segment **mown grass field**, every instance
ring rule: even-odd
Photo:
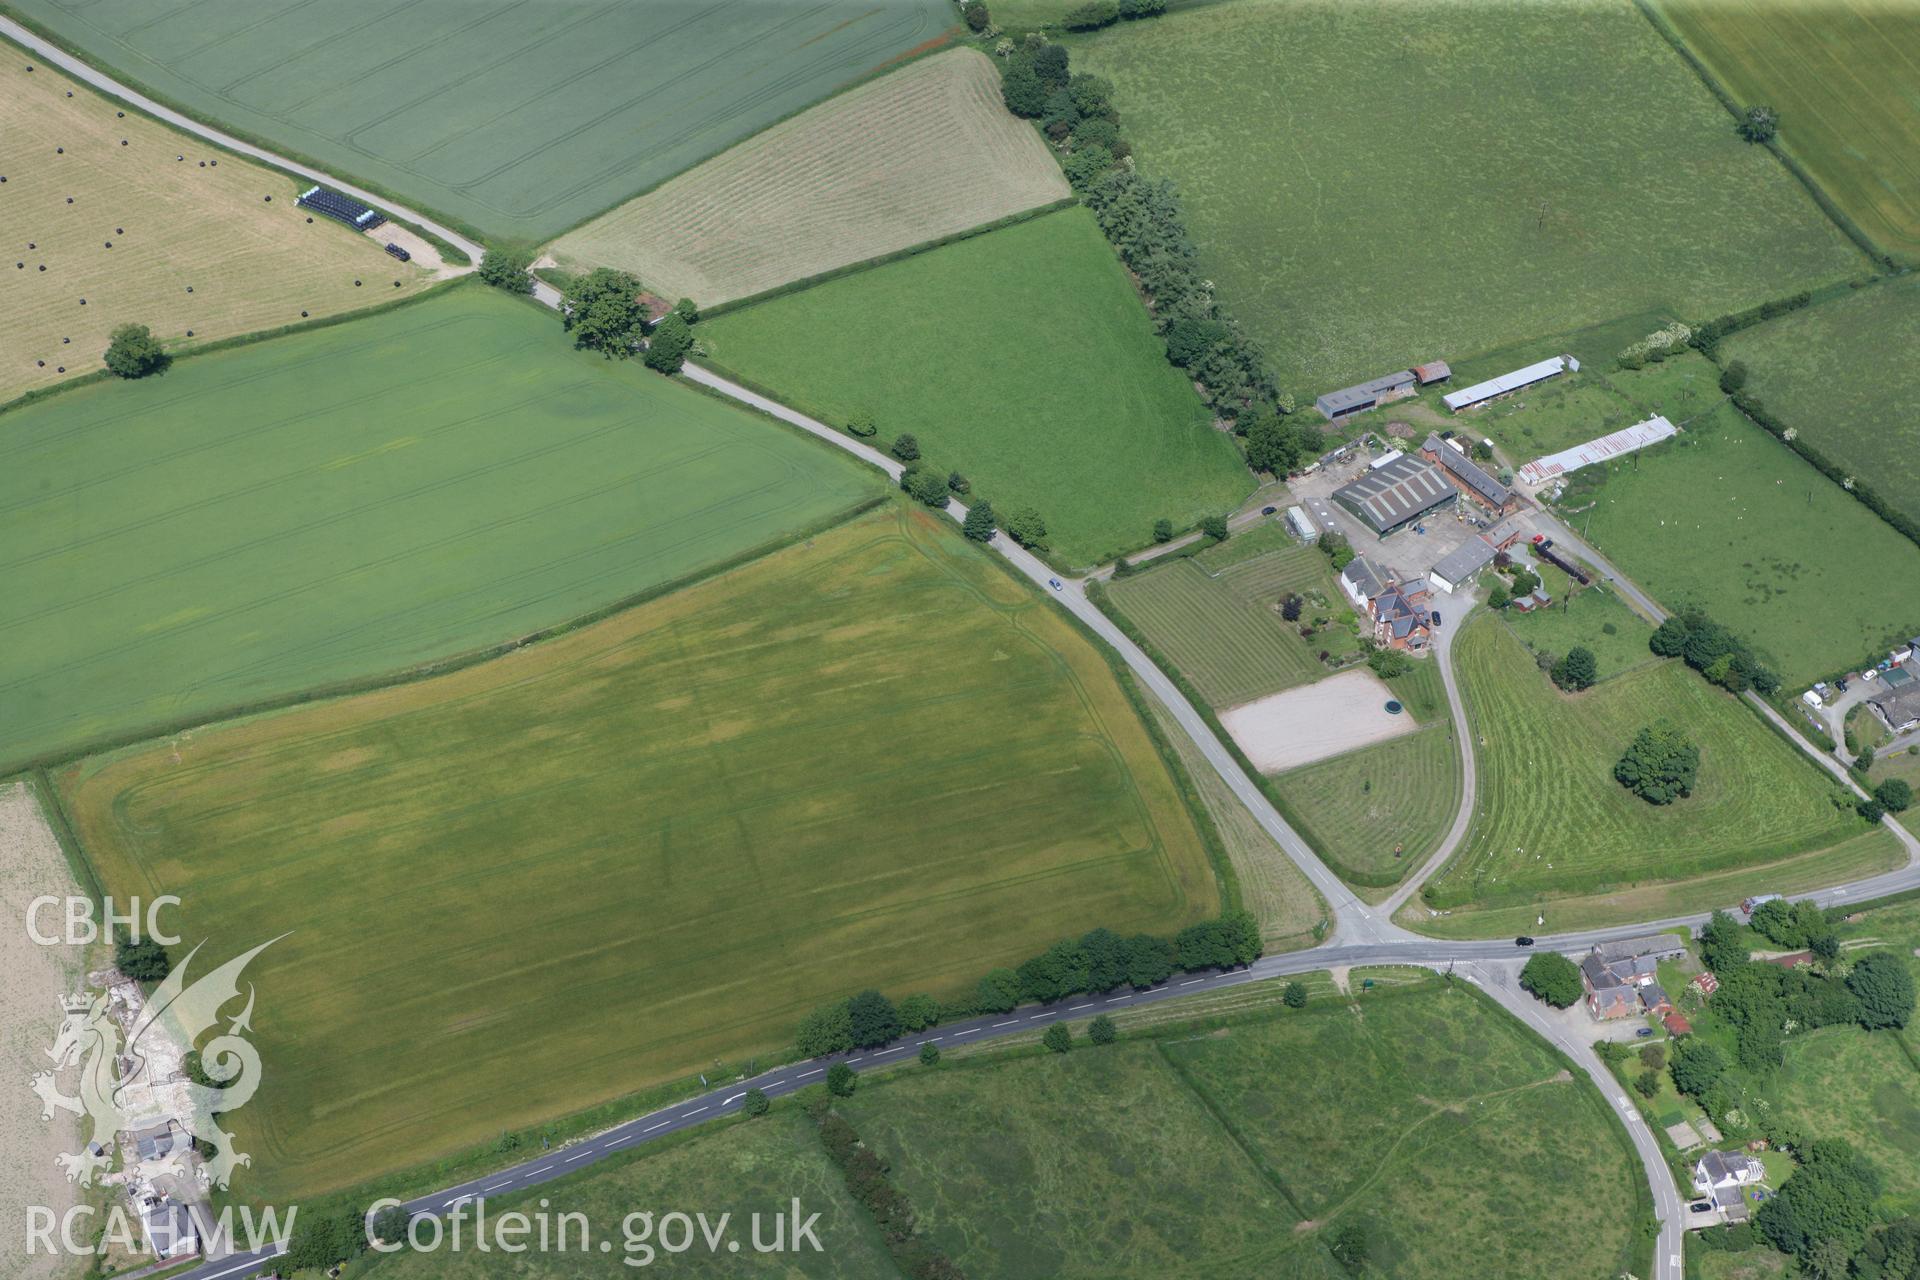
[[[1920,12],[1907,5],[1844,0],[1812,6],[1776,0],[1653,0],[1658,9],[1737,102],[1771,104],[1781,112],[1780,140],[1855,224],[1884,251],[1910,261],[1920,260],[1920,100],[1912,93],[1920,38]]]
[[[1797,431],[1802,441],[1873,490],[1897,510],[1920,522],[1920,371],[1887,353],[1914,350],[1920,341],[1920,282],[1909,279],[1885,282],[1779,318],[1736,335],[1722,343],[1723,358],[1742,360],[1749,368],[1748,390],[1774,415]]]
[[[1550,564],[1538,563],[1539,574],[1553,601],[1551,608],[1524,614],[1508,609],[1500,618],[1532,653],[1563,656],[1576,646],[1585,646],[1594,652],[1602,682],[1659,661],[1648,647],[1653,627],[1630,608],[1604,581],[1597,579],[1589,586],[1571,594],[1567,575]]]
[[[955,49],[909,65],[811,108],[566,234],[550,250],[564,270],[612,266],[633,272],[654,292],[668,298],[689,297],[707,308],[972,228],[1066,197],[1070,190],[1055,158],[1037,132],[1007,112],[1000,96],[1000,76],[990,57],[974,49]]]
[[[862,413],[874,415],[882,448],[901,432],[913,433],[929,463],[962,470],[1001,514],[1032,505],[1047,521],[1050,546],[1068,563],[1088,566],[1145,543],[1157,517],[1185,525],[1235,507],[1255,485],[1230,439],[1219,431],[1181,373],[1171,365],[1129,278],[1085,209],[1070,208],[722,315],[700,326],[700,339],[717,363],[837,426]]]
[[[112,328],[143,322],[173,350],[388,301],[420,290],[430,278],[427,270],[388,258],[380,242],[319,217],[311,222],[293,203],[302,187],[292,179],[218,150],[136,113],[118,115],[119,108],[76,81],[30,58],[14,45],[0,42],[7,56],[0,83],[0,238],[11,261],[0,262],[0,401],[100,370]]]
[[[1729,405],[1694,423],[1685,436],[1644,456],[1636,469],[1631,460],[1609,464],[1591,511],[1567,517],[1605,554],[1668,609],[1696,604],[1749,640],[1791,687],[1847,669],[1920,628],[1920,549]],[[1872,565],[1871,578],[1863,579],[1850,567]]]
[[[1382,887],[1395,884],[1436,849],[1454,819],[1460,800],[1461,763],[1452,725],[1445,723],[1276,776],[1271,785],[1286,802],[1292,820],[1308,843],[1344,878],[1355,884]]]
[[[16,0],[10,7],[98,61],[198,117],[235,128],[500,236],[542,240],[686,168],[949,30],[956,20],[946,0],[827,0],[813,5],[668,3],[556,6],[504,0],[469,0],[459,6],[358,12],[297,0],[264,12],[246,0],[202,0],[157,7],[137,0]]]
[[[1426,359],[1464,360],[1481,351],[1635,312],[1664,309],[1692,317],[1710,316],[1861,272],[1868,263],[1769,153],[1738,140],[1726,111],[1629,0],[1570,5],[1248,0],[1189,8],[1070,41],[1077,68],[1111,77],[1141,171],[1178,183],[1203,268],[1237,318],[1272,351],[1284,382],[1308,401],[1314,394]]]
[[[473,286],[361,321],[182,361],[159,380],[83,387],[0,418],[0,570],[12,588],[0,596],[0,623],[9,638],[0,666],[0,762],[35,757],[325,685],[369,677],[524,636],[759,546],[870,498],[879,485],[854,463],[646,370],[571,351],[548,313]]]
[[[295,930],[249,970],[274,1015],[256,1024],[273,1086],[236,1120],[257,1160],[243,1190],[269,1200],[337,1187],[710,1066],[786,1046],[800,1015],[823,999],[864,986],[952,995],[983,973],[1099,923],[1125,932],[1170,929],[1219,909],[1208,856],[1169,772],[1102,656],[1056,611],[932,514],[891,503],[875,513],[591,627],[447,676],[204,731],[64,769],[61,787],[91,863],[114,894],[178,893],[189,905],[182,929],[236,951],[257,938]]]
[[[1579,696],[1561,695],[1535,666],[1511,630],[1483,619],[1456,638],[1455,667],[1469,711],[1480,784],[1475,822],[1461,849],[1434,880],[1429,896],[1438,906],[1500,907],[1755,866],[1839,844],[1867,830],[1854,815],[1831,804],[1832,784],[1751,712],[1674,660],[1603,682]],[[1612,768],[1640,728],[1664,719],[1680,725],[1702,754],[1694,794],[1667,806],[1649,806],[1615,781]]]
[[[1565,1077],[1547,1049],[1469,994],[1434,981],[1343,997],[1321,991],[1306,1008],[1229,1018],[1214,1032],[1173,1022],[1098,1050],[1081,1041],[1066,1057],[985,1057],[867,1084],[843,1108],[868,1144],[892,1161],[894,1180],[912,1197],[923,1227],[971,1277],[1224,1275],[1343,1276],[1324,1248],[1333,1230],[1356,1221],[1367,1229],[1375,1269],[1393,1276],[1451,1278],[1469,1252],[1493,1275],[1612,1275],[1634,1238],[1638,1170],[1598,1095]],[[1534,1226],[1544,1212],[1567,1229],[1543,1234]]]
[[[1347,628],[1335,620],[1311,640],[1300,637],[1298,627],[1320,616],[1336,619],[1351,611],[1333,583],[1326,557],[1315,546],[1285,545],[1250,558],[1209,561],[1213,554],[1233,552],[1239,539],[1231,540],[1197,557],[1180,559],[1107,584],[1111,600],[1215,708],[1223,708],[1318,679],[1330,670],[1317,656],[1321,649],[1347,654],[1357,647]],[[1274,606],[1289,592],[1317,593],[1297,624],[1286,623]]]
[[[596,1165],[578,1177],[521,1194],[486,1197],[488,1223],[507,1213],[541,1214],[584,1213],[598,1238],[612,1240],[611,1254],[582,1252],[569,1236],[570,1253],[533,1249],[516,1259],[511,1273],[528,1278],[632,1275],[651,1266],[688,1276],[778,1275],[791,1280],[864,1280],[897,1273],[875,1226],[846,1189],[842,1175],[825,1154],[813,1122],[797,1109],[784,1109],[763,1119],[696,1132],[657,1151],[641,1147],[632,1158]],[[470,1217],[462,1250],[394,1254],[378,1264],[378,1274],[393,1280],[498,1277],[502,1271],[499,1250],[484,1254],[473,1247]],[[667,1213],[704,1214],[710,1227],[731,1214],[717,1253],[697,1233],[694,1247],[682,1253],[667,1253],[654,1233],[630,1249],[622,1225],[633,1212],[652,1213],[656,1222]],[[796,1196],[804,1207],[800,1216],[819,1215],[813,1231],[821,1244],[762,1255],[753,1249],[753,1216],[760,1215],[761,1242],[773,1242],[775,1216],[787,1215]],[[725,1239],[739,1243],[737,1253],[726,1250]]]

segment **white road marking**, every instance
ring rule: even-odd
[[[455,1205],[466,1201],[472,1199],[472,1194],[468,1193],[449,1198],[449,1199],[443,1202],[443,1207],[451,1207]]]
[[[555,1166],[549,1165],[531,1171],[527,1176],[534,1176],[551,1170]]]
[[[864,1055],[859,1057],[851,1057],[845,1061],[850,1065],[864,1060]]]
[[[1118,996],[1107,999],[1105,1003],[1110,1004],[1123,1002],[1131,998],[1127,996]]]
[[[1078,1011],[1089,1008],[1094,1007],[1091,1002],[1076,1006],[1072,1006],[1067,1010],[1070,1012]]]
[[[574,1162],[596,1154],[594,1151],[588,1150],[568,1157],[562,1162],[567,1163]]]
[[[801,1073],[797,1078],[803,1079],[815,1075],[821,1074],[825,1069],[814,1069],[809,1071]]]
[[[872,1056],[884,1056],[891,1053],[903,1051],[910,1046],[903,1045],[881,1051]]]
[[[723,1100],[720,1105],[725,1106],[730,1104],[745,1096],[743,1092],[731,1096]]]
[[[507,1179],[484,1189],[489,1192],[511,1185],[513,1179]]]
[[[1197,984],[1205,980],[1196,978],[1191,980],[1184,981],[1178,985],[1183,987]]]
[[[927,1037],[926,1043],[931,1043],[940,1041],[944,1037],[940,1036]]]
[[[253,1267],[263,1266],[269,1258],[278,1256],[277,1252],[262,1258],[249,1260],[238,1265],[216,1273],[211,1276],[205,1278],[205,1280],[218,1280],[222,1277]]]
[[[681,1118],[684,1119],[700,1114],[710,1109],[707,1105],[685,1113],[684,1112]]]
[[[609,1148],[616,1147],[635,1140],[637,1135],[630,1134],[612,1141],[608,1144]]]
[[[661,1121],[643,1130],[642,1133],[649,1133],[666,1126],[672,1121]]]
[[[1014,1019],[1008,1021],[996,1024],[992,1024],[995,1029],[1003,1027],[1017,1025],[1020,1019]]]
[[[1043,1013],[1031,1015],[1026,1019],[1029,1021],[1042,1020],[1050,1015]]]

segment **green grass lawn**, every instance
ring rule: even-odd
[[[1678,440],[1632,459],[1584,470],[1600,480],[1591,511],[1569,511],[1567,520],[1667,608],[1697,605],[1748,639],[1792,688],[1845,669],[1920,629],[1920,549],[1728,405],[1699,421]]]
[[[1569,577],[1550,564],[1540,564],[1540,576],[1554,603],[1547,609],[1525,614],[1509,610],[1501,614],[1501,619],[1530,651],[1562,656],[1575,646],[1585,646],[1595,653],[1602,682],[1658,661],[1647,645],[1653,628],[1629,607],[1605,582],[1598,580],[1575,593],[1568,594]]]
[[[1384,887],[1397,883],[1439,846],[1458,809],[1461,781],[1458,747],[1451,724],[1436,724],[1421,731],[1299,768],[1273,778],[1270,788],[1284,800],[1292,822],[1318,854],[1345,879],[1359,886]]]
[[[1002,515],[1028,505],[1044,515],[1052,548],[1071,565],[1089,565],[1144,544],[1160,516],[1182,525],[1235,507],[1255,486],[1230,439],[1212,428],[1208,413],[1165,353],[1127,276],[1086,211],[1074,207],[704,321],[699,337],[715,362],[837,426],[864,412],[878,422],[882,449],[900,432],[913,433],[929,463],[962,470]]]
[[[1213,869],[1176,784],[1105,659],[1060,612],[934,514],[892,502],[877,512],[603,622],[451,675],[236,723],[66,767],[59,782],[84,850],[113,895],[180,894],[183,933],[229,952],[293,929],[248,972],[274,1016],[257,1024],[271,1086],[234,1121],[255,1161],[240,1190],[266,1200],[340,1187],[744,1056],[782,1049],[807,1008],[862,986],[954,996],[984,973],[1093,926],[1165,932],[1219,910]]]
[[[1162,1024],[1097,1050],[1081,1039],[1066,1057],[988,1055],[866,1084],[843,1109],[913,1200],[923,1227],[971,1277],[1233,1275],[1340,1277],[1322,1242],[1349,1222],[1364,1226],[1379,1273],[1418,1278],[1455,1276],[1468,1249],[1493,1275],[1610,1275],[1639,1246],[1633,1227],[1640,1173],[1606,1107],[1586,1084],[1567,1080],[1547,1048],[1472,995],[1431,980],[1347,997],[1321,993],[1303,1010],[1276,1008],[1202,1027]],[[1544,1212],[1569,1228],[1548,1236],[1529,1225]]]
[[[1883,250],[1910,261],[1920,260],[1920,100],[1913,92],[1914,50],[1920,47],[1920,11],[1908,5],[1849,0],[1807,6],[1787,0],[1655,0],[1661,12],[1739,103],[1769,103],[1781,111],[1780,141],[1813,176],[1832,200]]]
[[[463,1247],[426,1254],[402,1252],[379,1262],[377,1275],[392,1280],[464,1280],[508,1274],[525,1278],[635,1275],[652,1266],[687,1276],[775,1275],[791,1280],[863,1280],[894,1274],[891,1260],[869,1215],[849,1194],[840,1171],[829,1161],[811,1120],[796,1108],[787,1108],[762,1119],[697,1131],[658,1150],[642,1147],[630,1158],[597,1164],[573,1179],[521,1193],[485,1198],[488,1224],[509,1213],[524,1213],[538,1223],[543,1209],[553,1223],[560,1213],[584,1213],[593,1231],[592,1245],[609,1238],[614,1246],[608,1254],[578,1249],[578,1227],[567,1240],[572,1252],[530,1250],[503,1266],[499,1249],[483,1254],[473,1246],[473,1216],[466,1220]],[[788,1215],[796,1197],[804,1207],[800,1217],[819,1214],[814,1231],[821,1245],[765,1254],[753,1250],[754,1215],[760,1215],[761,1242],[772,1243],[775,1216]],[[712,1251],[697,1228],[692,1249],[674,1254],[662,1250],[659,1219],[672,1212],[705,1215],[709,1227],[731,1214],[721,1245]],[[638,1242],[629,1246],[628,1217],[636,1212],[652,1214],[652,1233],[643,1235],[643,1223],[630,1223]],[[677,1244],[680,1238],[671,1228],[664,1237]],[[726,1249],[728,1239],[739,1244],[737,1253]]]
[[[1352,611],[1334,583],[1327,559],[1317,548],[1295,543],[1219,566],[1207,557],[1234,550],[1237,539],[1200,555],[1156,566],[1131,577],[1111,580],[1107,589],[1112,602],[1215,708],[1227,707],[1320,678],[1331,670],[1317,655],[1323,650],[1343,657],[1357,652],[1358,644],[1347,621]],[[1286,623],[1275,606],[1288,594],[1297,592],[1308,599],[1299,623]],[[1316,619],[1327,619],[1312,638],[1302,638],[1298,627],[1315,625]]]
[[[1920,373],[1903,360],[1887,358],[1887,353],[1920,347],[1920,281],[1907,279],[1863,289],[1746,330],[1722,343],[1722,357],[1744,361],[1749,370],[1748,391],[1811,447],[1911,519],[1920,522]]]
[[[1557,692],[1508,628],[1484,619],[1456,639],[1455,662],[1469,711],[1479,772],[1478,811],[1468,838],[1428,891],[1437,906],[1502,907],[1650,882],[1687,880],[1707,873],[1758,865],[1838,844],[1866,830],[1856,817],[1830,804],[1831,783],[1747,709],[1675,660],[1649,666],[1574,696]],[[1665,718],[1679,724],[1702,753],[1694,794],[1667,806],[1649,806],[1613,779],[1613,766],[1640,728]]]
[[[369,319],[181,361],[158,380],[88,385],[0,417],[0,611],[0,773],[11,762],[214,716],[224,709],[386,673],[527,635],[818,523],[881,491],[866,469],[753,416],[637,367],[571,351],[548,312],[467,286]]]
[[[1868,263],[1769,153],[1739,140],[1726,111],[1629,0],[1546,6],[1508,0],[1480,4],[1246,0],[1185,10],[1070,41],[1077,68],[1110,76],[1141,172],[1178,183],[1204,271],[1234,314],[1274,355],[1284,382],[1308,401],[1317,393],[1427,359],[1465,360],[1479,352],[1645,310],[1707,317],[1861,272]]]
[[[157,10],[136,0],[10,0],[9,8],[187,112],[245,133],[499,236],[542,240],[686,168],[952,28],[956,14],[947,0],[829,0],[805,6],[671,3],[555,6],[503,0],[474,0],[422,10],[354,13],[331,5],[282,3],[265,12],[245,0],[209,0]]]

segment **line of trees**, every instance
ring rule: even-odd
[[[917,1230],[917,1218],[909,1198],[890,1181],[888,1162],[864,1143],[850,1122],[823,1098],[809,1108],[827,1156],[841,1172],[846,1188],[877,1225],[892,1259],[911,1280],[960,1280],[963,1274],[957,1265]]]
[[[1259,445],[1263,469],[1285,468],[1297,459],[1298,432],[1279,430],[1278,415],[1294,407],[1278,386],[1263,350],[1247,336],[1219,303],[1199,267],[1175,188],[1169,181],[1151,182],[1134,172],[1109,83],[1103,77],[1071,72],[1066,48],[1031,35],[1009,52],[1003,67],[1003,100],[1013,114],[1037,121],[1050,139],[1067,151],[1062,165],[1069,181],[1135,277],[1150,306],[1170,360],[1200,384],[1204,400],[1246,436],[1257,421],[1263,423]]]
[[[1186,927],[1172,938],[1145,933],[1126,937],[1103,927],[1059,942],[1014,968],[996,968],[980,978],[970,998],[942,1001],[922,993],[895,1002],[873,989],[818,1006],[800,1023],[795,1043],[803,1055],[811,1057],[882,1046],[905,1032],[917,1032],[942,1022],[989,1013],[1005,1013],[1026,1002],[1050,1003],[1074,995],[1107,993],[1125,986],[1140,991],[1164,982],[1176,973],[1229,968],[1252,963],[1263,951],[1258,921],[1249,912],[1236,910]]]
[[[1780,678],[1757,658],[1743,640],[1710,618],[1704,610],[1694,608],[1669,616],[1653,633],[1648,641],[1651,651],[1661,657],[1681,657],[1689,667],[1730,692],[1738,693],[1750,688],[1766,696],[1779,690]]]

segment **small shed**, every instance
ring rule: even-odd
[[[1412,371],[1419,384],[1423,386],[1451,379],[1451,371],[1447,361],[1437,360],[1415,365]]]

